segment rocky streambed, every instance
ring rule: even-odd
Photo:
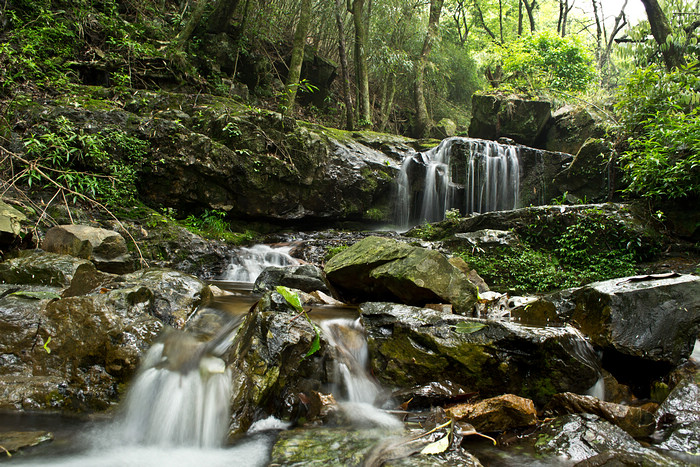
[[[696,363],[691,357],[700,325],[700,278],[688,273],[617,278],[551,294],[528,298],[487,292],[464,265],[437,250],[437,246],[393,235],[346,235],[342,249],[330,259],[267,270],[257,283],[260,299],[241,318],[213,305],[222,291],[194,276],[168,268],[137,269],[118,235],[90,229],[64,228],[47,236],[42,250],[21,252],[0,262],[0,408],[7,413],[107,414],[118,421],[118,410],[148,348],[163,345],[161,367],[176,374],[230,374],[225,449],[190,446],[181,458],[222,465],[246,458],[249,465],[605,465],[692,465],[698,457],[700,389]],[[51,464],[58,441],[26,425],[21,431],[3,427],[0,446],[15,454],[10,462],[36,461]],[[342,327],[332,337],[320,328],[314,312],[333,300],[358,304],[358,327]],[[397,424],[373,416],[357,417],[360,406],[346,406],[349,397],[342,368],[378,388],[371,401]],[[367,348],[368,366],[360,371],[348,363],[348,348],[338,346],[337,339],[355,341],[354,348]],[[138,443],[122,452],[108,449],[109,465],[120,465],[145,447]],[[290,252],[321,259],[317,240],[302,240]],[[276,288],[279,284],[299,300],[298,304]],[[168,391],[155,391],[154,400],[171,397]],[[81,453],[84,466],[96,460]],[[20,434],[30,441],[11,444]],[[251,450],[261,455],[244,457]],[[156,461],[158,453],[143,462]]]

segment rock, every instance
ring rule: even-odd
[[[678,466],[677,462],[641,445],[623,430],[592,414],[578,414],[558,417],[543,424],[528,438],[537,454],[557,456],[560,461],[579,462],[588,460],[588,463],[580,463],[575,465],[645,465]],[[604,461],[600,463],[603,459],[598,455],[605,456]]]
[[[435,251],[408,245],[394,240],[377,237],[368,237],[336,255],[326,264],[325,271],[329,281],[336,287],[341,295],[373,300],[391,299],[406,303],[420,305],[444,301],[451,303],[458,313],[469,313],[476,300],[477,288],[441,254]]]
[[[20,256],[0,263],[0,283],[31,285],[37,285],[61,288],[63,296],[76,295],[86,293],[95,288],[104,280],[97,272],[94,264],[88,260],[52,253],[46,253],[39,251],[22,251]]]
[[[434,381],[421,386],[403,389],[396,391],[392,394],[392,398],[398,401],[404,401],[400,404],[402,407],[413,409],[422,407],[426,408],[445,405],[449,403],[454,403],[465,400],[469,400],[477,396],[477,392],[472,392],[467,388],[449,381],[436,382]]]
[[[149,297],[147,309],[151,315],[176,328],[181,328],[200,305],[208,302],[212,296],[211,291],[207,285],[196,277],[177,271],[165,268],[147,268],[117,277],[105,287],[114,287],[120,289],[129,295]]]
[[[448,260],[451,264],[464,273],[467,278],[471,283],[477,287],[477,289],[480,294],[489,291],[489,287],[481,276],[473,269],[460,257],[449,257]]]
[[[551,104],[545,101],[525,100],[517,97],[509,96],[474,94],[472,98],[472,108],[473,114],[469,129],[469,137],[496,140],[501,137],[507,137],[527,146],[534,146],[545,126],[551,116]]]
[[[561,327],[537,328],[501,321],[486,321],[419,308],[387,303],[365,303],[360,306],[361,320],[367,332],[373,372],[383,385],[393,388],[408,388],[436,382],[450,381],[465,387],[486,397],[509,393],[532,399],[541,405],[557,392],[584,392],[597,381],[597,358],[578,331],[569,326]]]
[[[609,143],[599,139],[588,139],[576,154],[569,166],[555,176],[553,181],[559,192],[574,196],[573,202],[607,201],[611,183],[610,178],[612,168],[608,169],[613,150]]]
[[[504,246],[511,247],[520,244],[520,239],[516,234],[508,230],[484,229],[476,231],[461,233],[456,233],[453,237],[449,238],[447,243],[451,248],[456,246],[486,249],[488,250]]]
[[[546,132],[546,139],[543,146],[547,150],[567,153],[572,154],[577,154],[581,148],[589,138],[600,138],[605,135],[605,131],[600,122],[600,118],[585,107],[580,107],[564,106],[553,113],[549,128]]]
[[[547,415],[564,415],[576,413],[587,413],[594,414],[621,428],[634,437],[645,437],[650,435],[655,431],[656,423],[653,415],[649,412],[640,408],[606,402],[591,396],[569,393],[555,394],[545,408]]]
[[[54,437],[53,433],[44,431],[9,431],[5,432],[0,432],[0,446],[4,452],[13,454],[22,449],[35,446],[47,442],[52,441]],[[0,454],[4,457],[5,454]]]
[[[120,234],[115,231],[83,225],[63,225],[54,227],[48,230],[42,243],[42,247],[45,251],[73,256],[90,260],[102,271],[119,274],[130,272],[134,270],[133,260],[128,252],[125,240]]]
[[[443,139],[449,137],[455,136],[457,133],[457,127],[456,123],[452,120],[447,118],[442,118],[436,125],[431,128],[430,133],[430,137],[437,139]]]
[[[659,407],[656,413],[656,419],[660,429],[658,436],[660,443],[656,446],[661,449],[683,453],[692,456],[700,456],[700,374],[689,376],[676,386],[669,395]]]
[[[288,466],[302,465],[321,466],[385,466],[390,467],[409,466],[424,467],[440,465],[451,465],[467,467],[482,467],[478,459],[462,449],[452,450],[436,455],[418,454],[427,443],[424,439],[412,440],[408,438],[393,436],[382,430],[354,430],[342,428],[299,428],[281,432],[271,454],[271,465]]]
[[[537,412],[532,400],[509,394],[500,396],[473,403],[450,406],[445,409],[448,416],[453,417],[458,421],[465,421],[473,425],[476,430],[481,432],[504,431],[515,428],[533,425],[537,423]]]
[[[689,275],[678,275],[669,278],[639,277],[622,278],[590,284],[574,292],[571,298],[576,305],[571,319],[590,339],[593,344],[604,352],[603,362],[606,369],[623,382],[631,381],[641,384],[656,376],[662,376],[691,355],[700,324],[700,277]]]
[[[313,326],[305,319],[292,319],[299,314],[277,292],[267,292],[253,310],[247,314],[232,346],[225,356],[226,363],[232,368],[234,392],[231,401],[231,422],[230,431],[232,435],[245,432],[255,420],[271,415],[284,419],[305,419],[308,410],[303,401],[310,394],[321,391],[322,385],[327,384],[332,373],[332,355],[329,345],[322,338],[319,351],[306,357],[316,336]]]
[[[0,200],[0,251],[4,250],[11,246],[15,243],[19,236],[22,222],[26,220],[26,216],[14,208]]]
[[[316,266],[310,265],[296,265],[298,266],[276,267],[274,266],[265,268],[255,281],[253,293],[261,293],[265,291],[272,290],[279,285],[300,290],[309,293],[316,291],[320,291],[326,294],[331,294],[330,288],[322,270]]]

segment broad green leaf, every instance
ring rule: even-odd
[[[320,350],[320,335],[318,330],[315,325],[314,327],[314,331],[315,329],[316,334],[312,342],[311,346],[305,355],[304,358],[311,356],[319,350]]]
[[[482,329],[488,325],[480,322],[468,321],[461,321],[456,324],[455,329],[456,332],[464,333],[469,334],[476,332]]]
[[[39,300],[44,299],[60,299],[61,297],[60,295],[54,292],[42,291],[18,291],[10,294],[11,295],[18,296],[24,298]]]
[[[282,286],[277,286],[276,291],[281,294],[290,305],[292,305],[300,314],[304,311],[299,297],[297,294],[286,287]]]

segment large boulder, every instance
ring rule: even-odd
[[[112,273],[121,274],[133,271],[134,263],[128,251],[124,238],[117,232],[110,230],[83,225],[60,225],[47,230],[41,247],[46,251],[55,253],[71,255],[80,258],[88,259],[94,263],[98,269]]]
[[[552,113],[549,127],[546,131],[546,135],[543,146],[547,150],[567,153],[572,154],[577,154],[584,144],[590,138],[602,138],[605,134],[605,130],[600,123],[601,118],[585,107],[579,107],[565,106]]]
[[[447,415],[458,421],[465,421],[472,425],[476,430],[482,432],[505,431],[511,429],[533,425],[537,423],[537,413],[534,404],[531,400],[510,394],[501,395],[474,403],[459,404],[446,408]]]
[[[603,361],[605,367],[619,379],[635,381],[644,380],[666,373],[690,356],[700,327],[700,277],[692,275],[676,275],[665,278],[646,276],[622,278],[589,284],[573,293],[571,299],[575,305],[571,319],[604,354]]]
[[[534,146],[545,127],[551,116],[551,105],[548,101],[527,100],[512,96],[473,94],[472,99],[472,110],[473,114],[469,129],[469,137],[495,140],[502,137],[512,138],[515,142],[529,146]]]
[[[656,413],[656,420],[661,429],[659,433],[660,441],[657,447],[666,450],[681,452],[694,457],[700,456],[700,372],[686,378],[678,384],[659,407]]]
[[[452,304],[455,310],[460,313],[469,313],[476,302],[477,289],[460,270],[455,267],[439,252],[409,245],[395,240],[378,237],[369,237],[358,242],[335,256],[326,264],[325,271],[329,281],[343,294],[353,297],[360,297],[364,300],[394,300],[404,303],[419,305],[447,302]]]
[[[561,194],[566,193],[570,197],[575,197],[574,201],[581,202],[603,201],[609,199],[609,192],[614,180],[610,180],[614,174],[611,159],[614,150],[610,144],[600,139],[588,139],[575,154],[573,161],[553,178],[553,184]]]
[[[26,216],[14,208],[0,200],[0,251],[4,250],[8,247],[12,246],[17,239],[20,233],[21,223],[26,220]]]
[[[0,263],[3,278],[11,283],[0,284],[0,372],[0,408],[25,409],[57,409],[75,411],[107,409],[118,399],[120,388],[134,375],[140,358],[166,324],[180,327],[211,294],[208,286],[194,277],[171,270],[145,270],[123,276],[102,277],[88,287],[83,286],[96,278],[94,265],[89,261],[65,255],[35,252],[26,258],[19,258]],[[79,288],[85,289],[79,295],[68,293]],[[32,279],[30,271],[35,273],[35,285],[27,284]],[[31,268],[29,272],[19,270],[21,266]]]
[[[509,393],[529,398],[541,405],[555,393],[569,391],[583,393],[593,385],[598,377],[597,358],[580,333],[572,327],[537,328],[508,322],[479,320],[433,310],[386,303],[365,303],[360,306],[361,320],[367,332],[373,372],[383,384],[395,388],[407,388],[426,384],[435,381],[449,381],[479,392],[483,397]]]

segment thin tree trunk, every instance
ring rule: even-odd
[[[501,44],[505,43],[504,42],[503,27],[503,15],[502,0],[499,0],[499,20],[500,40]]]
[[[518,19],[518,28],[517,33],[518,37],[522,36],[523,30],[523,0],[519,0]]]
[[[625,1],[618,15],[615,19],[614,27],[613,28],[611,34],[607,37],[605,49],[601,57],[600,63],[600,67],[601,71],[605,68],[609,60],[612,48],[613,42],[616,36],[624,27],[627,23],[625,14],[624,10],[629,0],[625,0]]]
[[[428,26],[423,46],[416,69],[416,73],[414,93],[416,108],[416,114],[415,133],[416,137],[424,137],[427,135],[430,125],[425,98],[425,89],[424,74],[428,57],[431,51],[433,42],[437,34],[439,24],[439,20],[444,0],[431,0]]]
[[[311,0],[302,0],[300,7],[300,16],[295,31],[291,58],[289,70],[286,82],[286,89],[280,101],[280,112],[284,114],[291,114],[294,106],[297,92],[299,87],[301,72],[304,56],[304,52],[309,24],[311,16]]]
[[[368,72],[365,55],[365,51],[367,40],[367,32],[365,28],[365,23],[363,19],[364,5],[364,0],[352,0],[351,9],[355,31],[355,70],[358,92],[358,123],[360,127],[367,128],[372,126],[371,111],[369,93],[369,81]]]
[[[336,8],[335,15],[338,32],[338,47],[341,66],[342,83],[343,87],[344,101],[346,109],[346,130],[352,130],[354,129],[353,107],[350,82],[349,69],[347,58],[344,29],[344,25],[342,17],[343,5],[343,0],[335,0]]]
[[[495,35],[486,24],[482,11],[477,0],[474,0],[474,5],[475,7],[481,23],[484,28],[484,29],[492,39],[495,43],[496,40],[496,36]]]
[[[530,26],[530,30],[533,34],[535,31],[535,27],[534,10],[537,6],[537,0],[532,0],[532,2],[528,4],[527,0],[522,0],[522,4],[524,5],[528,18]]]
[[[206,0],[199,0],[196,5],[195,8],[184,27],[177,35],[174,40],[174,47],[179,50],[184,50],[185,45],[192,37],[196,28],[199,24],[202,18],[208,3]]]
[[[218,0],[209,19],[207,27],[210,32],[216,33],[225,32],[232,17],[239,3],[239,0]]]
[[[396,91],[396,79],[395,74],[391,73],[389,75],[388,82],[384,85],[387,89],[385,99],[382,103],[382,110],[381,114],[380,119],[379,131],[386,131],[389,119],[393,106],[394,99]]]

